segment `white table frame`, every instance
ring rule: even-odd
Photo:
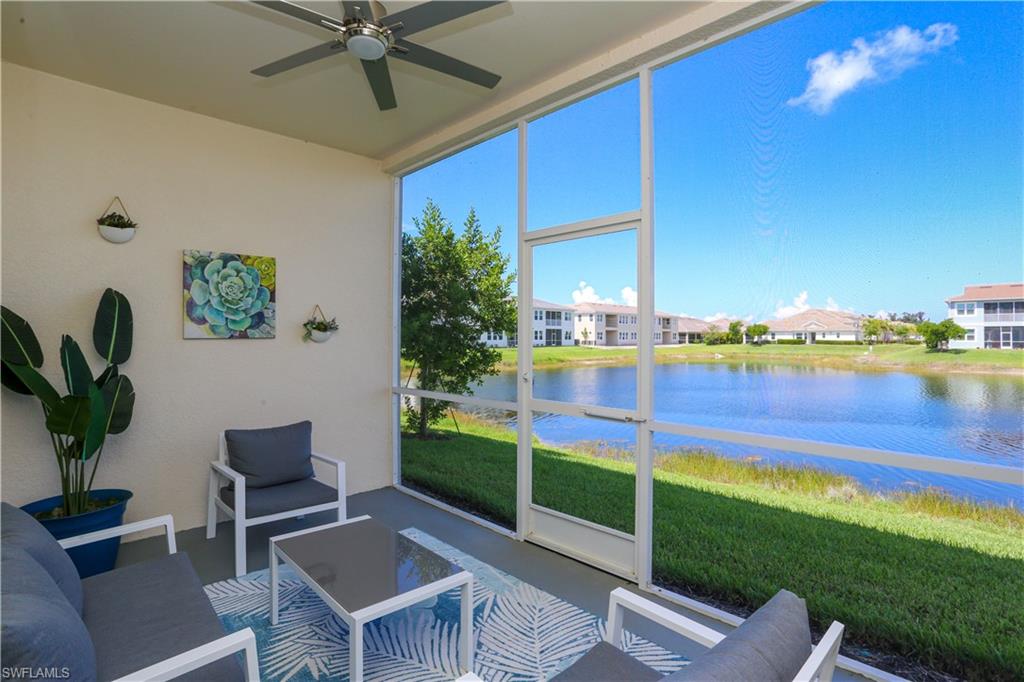
[[[277,543],[283,540],[339,526],[368,520],[372,517],[364,515],[272,537],[269,541],[271,607],[271,625],[277,625],[279,613],[279,589],[278,584],[279,560],[289,565],[312,590],[317,593],[332,610],[347,623],[350,635],[350,654],[349,669],[351,682],[361,682],[363,678],[363,626],[368,622],[408,607],[457,587],[461,590],[460,661],[462,672],[472,673],[474,663],[473,628],[473,574],[464,570],[451,576],[379,602],[350,613],[339,604],[287,555],[277,547]]]

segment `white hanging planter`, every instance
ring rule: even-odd
[[[135,235],[137,228],[119,228],[106,225],[99,225],[98,228],[101,235],[106,241],[113,243],[124,243],[130,241]]]
[[[113,243],[124,243],[130,241],[135,236],[136,224],[129,216],[124,204],[119,197],[115,196],[101,216],[97,221],[98,229],[102,237],[107,241]],[[122,213],[110,212],[115,203],[119,205]]]
[[[326,342],[332,337],[338,326],[335,319],[328,320],[318,304],[314,308],[313,314],[303,325],[305,332],[303,336],[304,341],[310,340],[318,344]],[[316,329],[315,326],[324,326],[329,329]]]
[[[310,340],[316,343],[323,343],[330,339],[333,334],[333,331],[321,331],[313,329],[309,330],[310,336]]]

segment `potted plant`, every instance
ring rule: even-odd
[[[137,224],[129,218],[122,215],[116,212],[111,212],[98,219],[97,222],[101,234],[107,241],[115,243],[123,243],[131,240],[134,236]]]
[[[129,241],[134,237],[137,225],[128,215],[127,211],[119,197],[115,197],[102,216],[97,221],[101,236],[108,241],[114,243],[123,243]],[[115,203],[119,204],[124,214],[110,210]]]
[[[43,365],[43,354],[36,336],[28,322],[7,308],[0,306],[2,321],[2,385],[16,393],[35,396],[40,402],[60,475],[62,494],[24,505],[23,509],[37,518],[58,539],[120,525],[131,491],[118,489],[92,489],[96,471],[109,435],[121,433],[131,424],[135,397],[132,381],[118,369],[129,358],[132,348],[133,322],[130,304],[123,294],[108,287],[100,299],[93,327],[93,344],[106,366],[95,378],[78,344],[71,336],[62,335],[60,349],[61,368],[68,394],[63,396],[37,369]],[[82,577],[114,568],[120,540],[116,538],[68,550]]]
[[[335,318],[327,319],[317,304],[314,315],[303,324],[305,331],[303,338],[304,341],[312,340],[316,343],[322,343],[328,340],[339,327]],[[318,311],[320,315],[318,319],[316,315]]]

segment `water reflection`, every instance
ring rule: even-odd
[[[1016,376],[984,376],[965,374],[916,374],[896,372],[863,372],[810,366],[751,363],[689,363],[655,365],[655,416],[659,420],[884,449],[1018,467],[1024,466],[1024,379]],[[536,370],[533,395],[544,399],[629,409],[635,407],[636,367],[631,366]],[[860,463],[823,460],[817,463],[839,469],[869,485],[930,485],[939,480],[954,492],[985,497],[1011,495],[1024,500],[1021,490],[964,479],[885,470]],[[535,421],[534,432],[542,441],[554,444],[619,439],[611,422],[588,420],[582,423],[552,415]],[[476,394],[487,397],[514,400],[516,385],[513,373],[489,377]],[[742,449],[725,454],[742,456]]]

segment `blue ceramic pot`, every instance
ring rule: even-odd
[[[117,503],[105,508],[73,516],[38,520],[58,540],[99,530],[115,527],[122,524],[127,502],[133,495],[131,491],[120,489],[101,489],[91,491],[90,500],[118,500]],[[113,569],[116,561],[120,543],[120,536],[69,549],[68,553],[82,578],[87,577]],[[49,511],[63,504],[62,497],[59,495],[30,503],[20,508],[32,515]]]

